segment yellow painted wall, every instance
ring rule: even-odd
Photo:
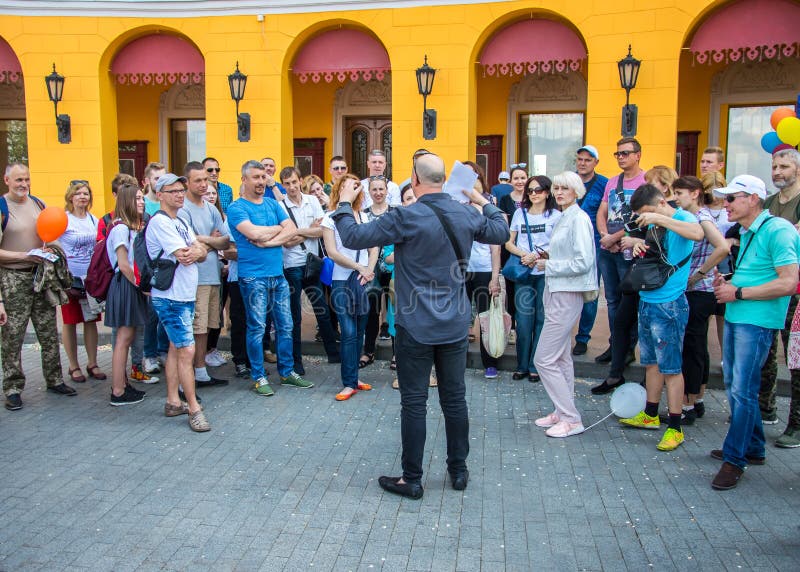
[[[117,103],[118,107],[117,122],[118,139],[122,141],[131,140],[141,140],[148,141],[148,161],[159,161],[160,156],[159,139],[159,107],[161,94],[169,89],[169,86],[152,86],[117,86]]]
[[[127,42],[150,32],[181,34],[195,44],[205,59],[207,136],[222,164],[229,166],[270,153],[280,165],[291,161],[293,136],[310,133],[331,138],[329,104],[293,87],[288,69],[301,46],[316,33],[343,25],[371,31],[387,48],[392,68],[393,147],[396,164],[422,146],[438,151],[447,162],[474,155],[477,131],[505,132],[505,93],[491,88],[493,105],[481,103],[477,94],[487,92],[475,63],[484,44],[496,30],[516,21],[538,15],[559,18],[575,28],[588,46],[588,100],[586,136],[608,157],[619,137],[620,112],[625,96],[619,85],[616,62],[625,55],[629,42],[644,65],[631,100],[639,106],[639,134],[648,164],[673,163],[678,119],[680,53],[691,28],[716,0],[621,0],[617,2],[566,2],[562,0],[538,0],[537,5],[521,0],[483,4],[272,15],[259,22],[253,15],[191,18],[27,17],[0,15],[0,34],[18,55],[30,89],[26,89],[30,158],[34,189],[45,198],[62,192],[64,182],[79,173],[94,183],[110,180],[117,168],[116,140],[139,128],[117,117],[117,109],[131,106],[126,93],[118,93],[108,74],[112,58]],[[438,139],[424,142],[421,132],[421,98],[417,92],[414,72],[426,55],[439,73],[428,105],[438,111]],[[60,112],[72,115],[72,144],[58,144],[51,106],[41,81],[54,63],[67,80]],[[237,61],[249,80],[241,110],[252,114],[252,134],[250,143],[238,143],[233,107],[226,79]],[[312,122],[328,130],[319,134],[304,112],[310,102],[321,112]]]
[[[333,154],[333,142],[334,99],[336,91],[343,85],[336,81],[329,83],[322,81],[316,84],[310,81],[302,85],[296,77],[292,75],[293,120],[293,138],[306,138],[325,137],[325,154],[326,160],[324,172],[327,181],[327,161]],[[283,165],[289,165],[292,155],[285,157]]]

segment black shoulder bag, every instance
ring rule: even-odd
[[[461,272],[460,280],[466,289],[466,268],[469,261],[463,255],[463,253],[458,243],[455,238],[452,228],[445,218],[443,211],[436,206],[427,202],[421,202],[426,206],[431,209],[439,220],[450,242],[455,253],[458,266]]]
[[[656,235],[655,244],[659,250],[657,256],[641,258],[633,262],[620,284],[620,288],[623,294],[633,294],[638,292],[655,290],[663,286],[671,276],[687,263],[691,259],[692,251],[676,265],[670,264],[660,241]],[[654,231],[653,226],[648,232]]]
[[[322,258],[308,251],[304,241],[299,244],[301,248],[306,254],[306,263],[304,269],[303,280],[309,282],[316,282],[319,280],[322,268],[323,262]],[[284,198],[284,205],[290,218],[297,228],[300,229],[293,214],[290,206]]]

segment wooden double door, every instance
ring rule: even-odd
[[[391,116],[358,117],[346,117],[344,122],[345,136],[345,159],[351,172],[362,178],[366,178],[368,174],[368,168],[367,163],[370,151],[378,149],[383,151],[387,160],[387,166],[384,174],[391,180],[392,176],[392,135]]]

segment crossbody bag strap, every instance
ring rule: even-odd
[[[521,208],[523,215],[526,231],[529,247],[529,251],[532,253],[534,250],[531,237],[530,228],[527,216],[527,211],[523,208]]]
[[[283,202],[288,214],[295,226],[299,229],[299,228],[298,224],[286,199],[285,198]],[[302,250],[305,251],[308,249],[306,247],[303,240],[300,244]]]
[[[443,212],[436,206],[425,202],[421,203],[431,209],[439,220],[449,240],[456,255],[458,265],[461,270],[462,281],[465,281],[466,275],[466,270],[467,262],[455,237],[451,227],[445,218]]]
[[[753,233],[744,249],[739,251],[739,255],[737,258],[735,266],[738,268],[739,264],[743,258],[753,241],[758,231],[762,228],[770,221],[776,217],[772,216],[768,216],[762,223],[757,230]]]

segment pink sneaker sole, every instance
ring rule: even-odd
[[[585,429],[582,423],[570,423],[565,421],[561,421],[546,431],[546,435],[549,437],[559,438],[563,438],[583,433]]]
[[[556,413],[551,413],[534,421],[536,426],[543,428],[548,428],[552,427],[561,421]]]

